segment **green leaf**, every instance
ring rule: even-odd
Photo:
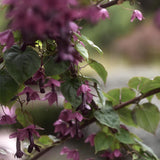
[[[134,144],[135,142],[132,136],[129,132],[122,128],[120,128],[120,132],[118,132],[115,136],[121,143],[128,144]]]
[[[76,108],[77,107],[82,103],[82,98],[81,96],[77,96],[77,91],[81,84],[80,83],[78,80],[79,79],[70,79],[68,80],[67,80],[63,83],[61,85],[61,91],[66,100],[71,103],[72,106]]]
[[[38,140],[39,143],[46,146],[49,146],[53,144],[53,140],[48,136],[46,135],[42,135],[44,136],[41,136]]]
[[[99,54],[103,55],[103,51],[96,45],[90,40],[85,36],[84,35],[80,35],[76,33],[74,33],[78,38],[78,39],[84,43],[85,44],[86,44],[96,50]]]
[[[0,72],[0,103],[4,105],[7,105],[10,101],[11,103],[11,99],[15,97],[13,96],[16,96],[18,92],[19,86],[15,81],[8,73],[7,71],[3,70],[1,71]]]
[[[27,47],[25,51],[22,51],[18,46],[14,46],[5,52],[4,57],[5,63],[7,70],[14,80],[18,83],[22,83],[24,82],[32,76],[40,67],[41,62],[40,58],[37,53],[36,51],[31,48]]]
[[[106,150],[112,145],[113,141],[113,137],[111,136],[106,136],[106,134],[102,132],[98,132],[100,133],[97,133],[94,139],[95,149],[96,154],[98,151]]]
[[[94,60],[90,59],[89,64],[90,67],[95,70],[100,77],[103,81],[105,84],[106,82],[107,74],[108,74],[106,70],[103,65],[98,62]]]
[[[50,57],[45,57],[44,60],[44,66],[46,75],[49,76],[58,75],[64,73],[69,67],[70,63],[68,61],[64,61],[58,62],[56,61],[56,57],[54,56],[48,56]]]
[[[119,101],[120,97],[120,89],[114,89],[112,90],[111,90],[106,93],[104,93],[105,97],[110,101],[112,102],[113,106],[114,106],[120,103]]]
[[[134,126],[135,128],[136,125],[133,119],[132,115],[132,111],[131,110],[127,108],[122,108],[124,109],[117,110],[119,116],[121,121],[127,125],[132,126]]]
[[[142,147],[143,151],[145,151],[152,155],[155,159],[155,160],[159,160],[159,159],[150,147],[143,143],[137,139],[134,140]]]
[[[130,100],[134,98],[136,94],[132,89],[128,88],[124,88],[120,89],[115,89],[111,90],[103,95],[108,98],[107,99],[111,101],[114,107],[115,104],[116,105],[120,104],[121,102],[125,102]]]
[[[135,121],[137,124],[139,126],[145,130],[149,132],[154,134],[158,126],[160,119],[160,113],[157,107],[153,104],[149,103],[147,103],[143,104],[143,105],[136,108],[133,113],[134,113]]]
[[[107,106],[100,108],[100,110],[95,111],[94,114],[95,117],[99,122],[100,123],[109,127],[114,128],[118,130],[119,130],[120,124],[120,122],[118,114],[114,111],[113,107],[108,104],[105,105]]]
[[[82,44],[78,43],[77,43],[75,47],[78,52],[79,52],[82,57],[88,60],[89,56],[88,51]]]
[[[130,88],[133,88],[141,92],[142,89],[144,84],[146,84],[144,83],[151,81],[147,78],[143,77],[133,77],[133,78],[129,80],[128,85]]]
[[[28,125],[33,124],[33,120],[31,115],[29,114],[30,113],[25,110],[20,109],[22,108],[17,108],[16,111],[16,117],[18,121],[23,127],[27,127]]]

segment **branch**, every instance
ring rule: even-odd
[[[151,90],[144,94],[142,94],[139,96],[132,99],[128,101],[117,105],[113,107],[116,111],[117,110],[121,109],[131,104],[133,104],[137,103],[141,100],[147,97],[151,96],[155,94],[160,93],[160,88],[158,88]],[[54,146],[51,146],[47,148],[46,148],[39,153],[35,155],[35,156],[30,159],[31,160],[36,160],[43,155],[49,151],[57,145],[55,144],[52,145]],[[94,117],[90,119],[85,121],[80,127],[82,129],[94,122],[97,120]],[[57,143],[60,143],[70,138],[71,137],[67,136],[65,137],[59,142]],[[98,107],[94,101],[92,101],[92,106],[94,103],[94,108],[98,108]]]
[[[101,8],[107,8],[112,6],[115,5],[123,3],[123,2],[127,0],[112,0],[114,1],[110,1],[104,4],[100,5]]]
[[[160,92],[160,88],[156,88],[158,89],[154,89],[146,93],[132,99],[126,102],[119,104],[115,106],[114,107],[115,111],[116,110],[120,109],[128,105],[133,104],[138,102],[142,99],[153,95]]]

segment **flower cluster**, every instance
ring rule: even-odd
[[[34,135],[38,137],[40,137],[39,133],[35,130],[37,129],[41,129],[42,131],[42,128],[34,126],[35,125],[31,125],[27,127],[22,129],[18,129],[18,131],[11,134],[10,137],[11,138],[17,138],[16,148],[17,150],[15,155],[17,158],[21,158],[23,155],[24,154],[21,149],[20,141],[23,141],[25,139],[29,139],[30,145],[28,147],[28,152],[31,153],[34,147],[36,151],[40,152],[40,147],[34,143],[34,137],[33,137]]]
[[[78,112],[74,112],[73,114],[72,110],[69,110],[65,109],[63,110],[62,110],[59,116],[59,118],[54,124],[55,129],[55,133],[59,132],[61,137],[65,136],[70,135],[72,138],[76,136],[79,137],[83,136],[82,135],[81,131],[79,127],[79,122],[80,122],[84,119],[82,115]]]

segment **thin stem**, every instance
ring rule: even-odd
[[[123,3],[123,1],[127,1],[126,0],[120,1],[122,0],[112,0],[114,1],[110,1],[104,4],[100,5],[101,8],[107,8],[112,6],[115,5]]]

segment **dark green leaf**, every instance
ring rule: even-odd
[[[153,104],[149,103],[147,103],[143,104],[144,105],[138,107],[134,110],[134,114],[135,120],[138,126],[139,126],[145,130],[154,134],[158,126],[160,119],[160,113],[157,107]]]
[[[103,65],[98,62],[97,62],[94,60],[90,59],[89,64],[92,69],[94,69],[103,81],[105,83],[106,82],[107,74],[108,74],[106,70]]]
[[[40,58],[37,53],[36,51],[31,48],[27,47],[25,51],[22,51],[18,46],[14,46],[7,50],[4,55],[5,63],[7,70],[9,73],[17,83],[22,83],[31,77],[40,67],[41,62]]]
[[[77,79],[69,79],[71,80],[66,80],[65,82],[61,84],[61,91],[63,95],[68,102],[70,102],[73,107],[78,107],[82,102],[82,98],[81,96],[77,96],[77,91],[80,86],[81,85]]]
[[[7,71],[3,70],[4,71],[0,71],[0,103],[4,105],[7,105],[10,101],[11,103],[11,99],[15,97],[13,96],[16,96],[18,92],[19,86],[15,81],[8,73]]]
[[[22,108],[17,108],[16,110],[16,114],[18,122],[24,127],[26,127],[31,124],[33,124],[33,120],[31,115],[29,114],[30,113],[25,110],[20,109]]]
[[[95,111],[94,114],[95,117],[99,122],[100,123],[109,127],[114,128],[119,130],[120,122],[118,114],[115,112],[112,106],[107,105],[104,107],[100,108],[100,110]]]
[[[119,132],[115,135],[118,140],[122,143],[127,144],[134,144],[135,142],[131,134],[126,130],[122,128],[120,130],[120,132]]]
[[[88,51],[82,44],[78,43],[77,43],[75,47],[78,52],[80,53],[82,57],[88,60],[89,57],[88,52]]]
[[[50,57],[45,57],[44,62],[45,72],[47,76],[59,75],[60,74],[64,73],[69,67],[70,63],[68,61],[64,61],[58,62],[56,61],[56,57],[52,56],[48,56]]]
[[[97,133],[94,139],[95,149],[96,154],[98,151],[106,150],[112,145],[113,141],[113,137],[111,136],[106,136],[106,134],[102,132],[98,132],[100,133]]]

